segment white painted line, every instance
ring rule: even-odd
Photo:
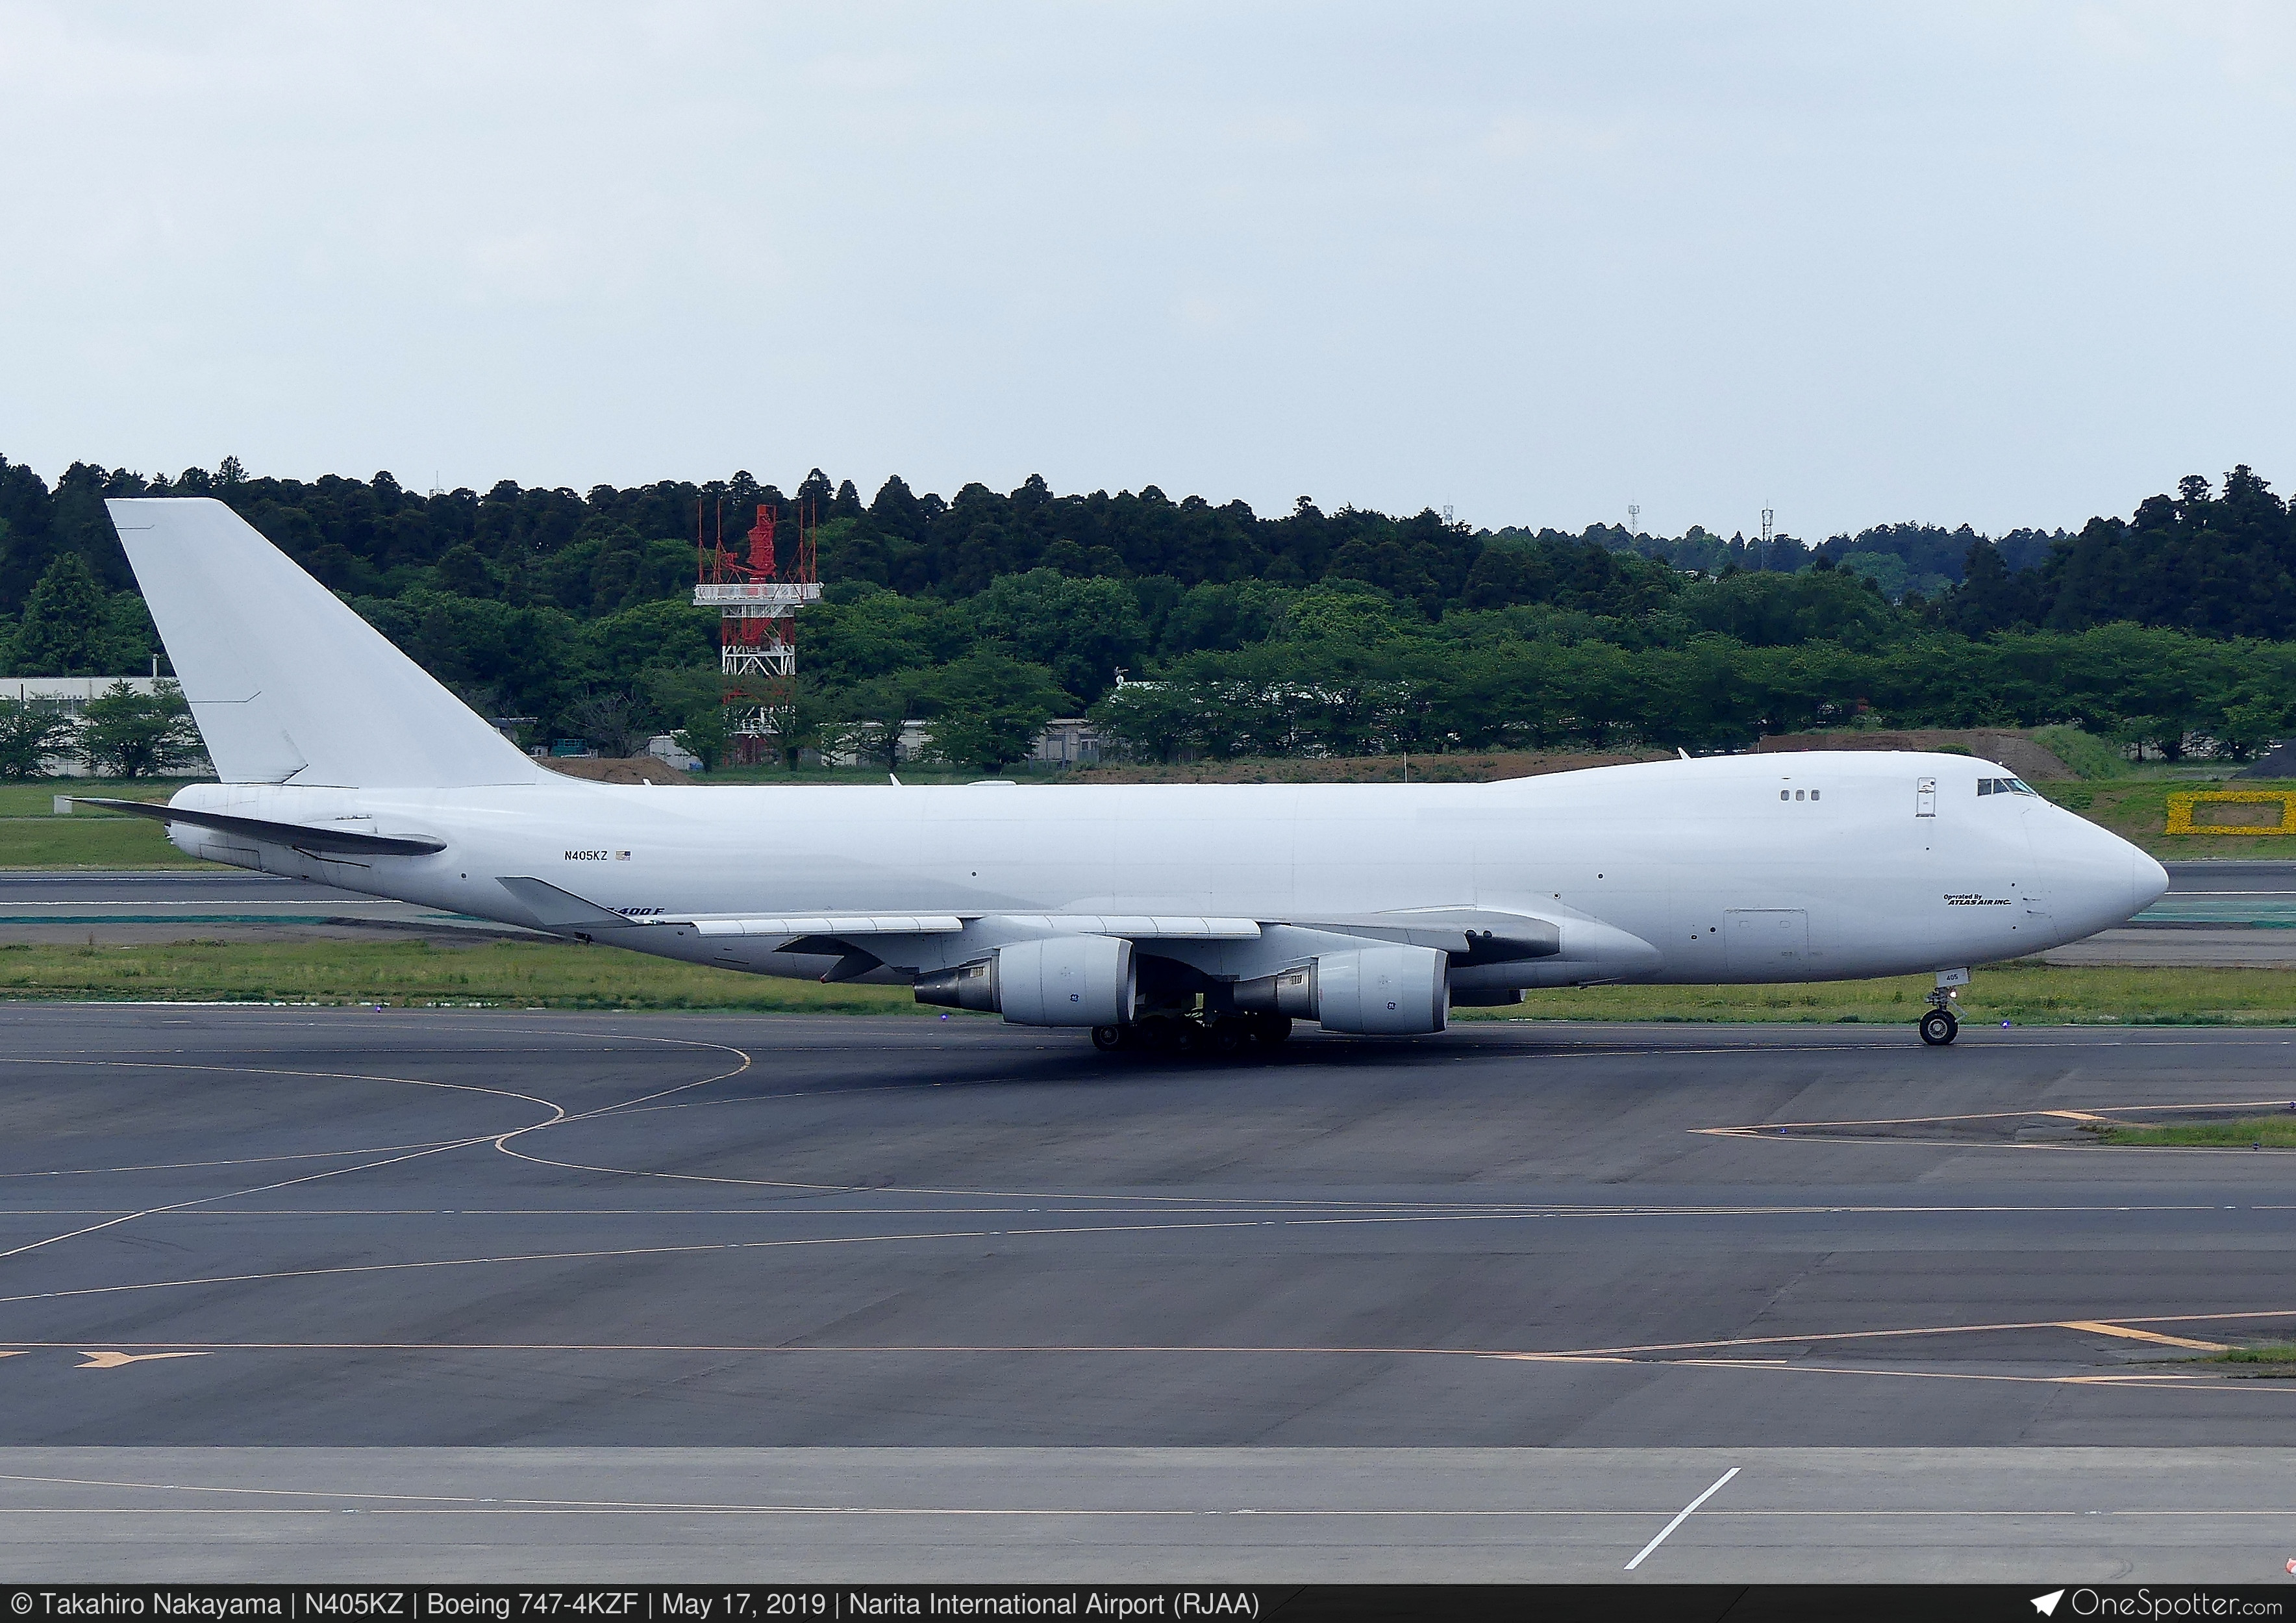
[[[1732,1467],[1710,1486],[1685,1506],[1625,1567],[1625,1570],[1633,1571],[1697,1510],[1739,1473],[1739,1468]]]

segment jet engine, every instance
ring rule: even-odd
[[[991,955],[918,979],[914,994],[918,1003],[1002,1013],[1007,1022],[1053,1027],[1093,1027],[1129,1022],[1136,999],[1136,975],[1131,941],[1116,938],[1078,935],[1021,942],[1002,947]]]
[[[1308,963],[1234,986],[1233,997],[1236,1008],[1316,1020],[1328,1030],[1366,1035],[1419,1035],[1442,1031],[1447,1023],[1447,953],[1416,946],[1383,946],[1319,955]]]

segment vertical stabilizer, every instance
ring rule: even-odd
[[[537,782],[542,769],[220,501],[208,498],[112,499],[106,504],[218,775],[226,783],[361,787],[462,787]]]

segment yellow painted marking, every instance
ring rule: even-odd
[[[2110,1118],[2085,1111],[2071,1110],[2049,1110],[2038,1112],[2043,1115],[2078,1122],[2110,1125],[2120,1125]]]
[[[113,1350],[83,1351],[86,1362],[75,1367],[82,1369],[114,1369],[139,1362],[209,1356],[204,1352],[190,1351],[176,1351],[134,1354]]]
[[[2176,1336],[2098,1321],[2067,1321],[2058,1326],[2070,1330],[2126,1339],[2150,1344],[2210,1352],[2223,1352],[2228,1350],[2226,1344]]]

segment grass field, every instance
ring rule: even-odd
[[[2062,968],[2026,962],[1980,968],[1956,1006],[1964,1023],[2062,1024],[2296,1024],[2296,977],[2277,969]],[[1454,1020],[1491,1018],[1606,1021],[1915,1023],[1925,1007],[1933,977],[1920,975],[1874,980],[1756,987],[1610,987],[1531,993],[1524,1004],[1486,1011],[1457,1010]]]
[[[2103,1143],[2114,1146],[2249,1149],[2257,1146],[2277,1149],[2296,1147],[2296,1114],[2230,1120],[2136,1126],[2118,1125],[2104,1128],[2097,1135]]]
[[[0,946],[0,997],[314,1003],[717,1010],[823,1013],[922,1012],[906,988],[820,985],[682,964],[625,951],[554,942],[494,941],[441,947],[421,941],[190,942],[121,946]]]
[[[571,943],[481,941],[467,946],[406,941],[192,942],[168,944],[0,947],[0,998],[265,1001],[860,1013],[920,1012],[906,989],[772,980]],[[1980,971],[1963,1004],[1964,1021],[2017,1023],[2296,1024],[2296,976],[2260,970],[2138,970],[2013,965]],[[1516,1008],[1458,1012],[1454,1019],[1912,1024],[1923,1007],[1927,976],[1874,981],[1763,988],[1609,988],[1538,993]]]
[[[150,779],[123,781],[82,778],[0,783],[0,868],[199,869],[215,866],[184,856],[167,840],[162,825],[148,820],[82,809],[62,816],[53,814],[53,802],[58,795],[84,795],[165,802],[183,781]]]

